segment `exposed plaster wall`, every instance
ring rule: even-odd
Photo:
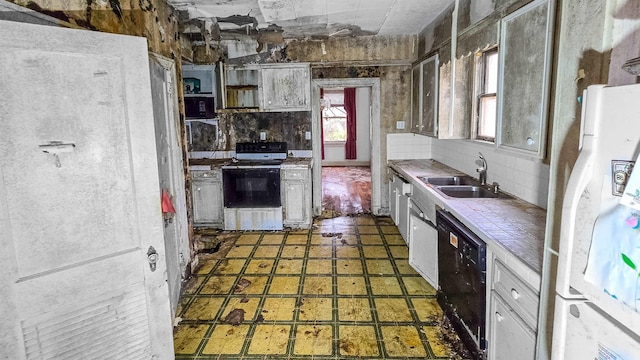
[[[408,63],[416,58],[417,51],[416,35],[404,35],[402,36],[373,36],[351,37],[337,37],[324,40],[294,40],[287,43],[286,48],[286,60],[296,62],[328,63],[345,62],[357,62],[369,64],[374,63],[388,63],[401,62]]]
[[[622,65],[629,59],[640,57],[640,24],[640,1],[634,0],[618,0],[614,11],[613,20],[612,38],[613,40],[611,58],[611,65],[609,73],[609,85],[624,85],[638,83],[640,78],[621,70]]]
[[[547,212],[547,223],[546,236],[547,245],[557,251],[559,246],[561,212],[563,197],[569,177],[577,158],[580,127],[581,106],[576,100],[589,85],[598,84],[620,85],[638,82],[638,78],[629,75],[619,67],[629,58],[640,56],[638,45],[640,30],[640,4],[635,0],[610,0],[604,1],[583,0],[579,1],[561,1],[558,8],[560,16],[557,20],[555,57],[551,115],[552,125],[551,136],[553,145],[550,150],[549,206]],[[538,329],[540,338],[538,359],[550,359],[554,306],[554,294],[557,263],[557,257],[548,255],[543,266],[543,283],[548,283],[548,287],[541,289],[541,305],[546,316],[541,316]]]

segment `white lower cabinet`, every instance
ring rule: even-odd
[[[296,228],[309,228],[311,225],[311,178],[310,169],[307,165],[303,167],[285,168],[282,169],[282,182],[281,187],[283,210],[283,225]]]
[[[537,291],[528,285],[505,264],[494,258],[492,269],[488,325],[489,330],[488,341],[488,360],[535,360],[536,331],[538,315],[539,295]]]
[[[496,360],[531,360],[535,359],[535,351],[536,335],[534,331],[528,327],[522,319],[503,301],[501,297],[492,291],[490,309],[491,318],[490,320],[491,328],[489,340],[489,359]]]
[[[191,185],[192,194],[193,218],[195,226],[205,226],[218,227],[223,225],[223,202],[222,171],[220,169],[208,171],[191,171],[192,182]]]
[[[416,213],[412,211],[410,215],[409,224],[409,236],[411,241],[409,248],[409,264],[432,286],[436,289],[438,288],[438,237],[437,230],[430,224],[423,214]]]

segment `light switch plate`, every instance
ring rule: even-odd
[[[311,138],[311,133],[310,131],[306,131],[305,134],[305,138],[306,140],[310,140]]]
[[[266,140],[266,132],[262,131],[261,133],[260,131],[260,140],[262,141]]]

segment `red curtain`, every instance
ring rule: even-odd
[[[356,88],[344,88],[344,107],[347,115],[346,120],[347,133],[347,137],[346,141],[345,148],[346,159],[356,159],[357,157],[356,148],[357,142],[356,107]]]
[[[321,145],[321,159],[324,160],[325,158],[324,135],[323,132],[323,121],[324,117],[323,115],[323,111],[322,111],[324,107],[323,104],[324,94],[324,90],[322,87],[320,90],[320,99],[321,97],[320,105],[321,109],[320,110],[320,125]]]

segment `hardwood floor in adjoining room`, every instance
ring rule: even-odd
[[[323,211],[328,211],[337,214],[343,215],[369,213],[371,212],[371,170],[367,167],[322,167],[322,205]]]

